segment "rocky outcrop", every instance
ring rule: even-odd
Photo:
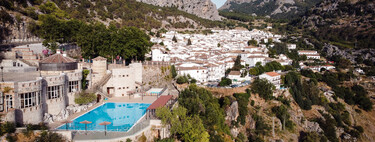
[[[234,101],[229,108],[226,109],[226,117],[225,119],[230,122],[235,121],[236,121],[238,116],[239,116],[238,106],[238,102],[236,101]]]
[[[196,15],[199,17],[211,20],[221,20],[220,15],[219,17],[218,11],[215,4],[213,3],[209,0],[137,0],[137,1],[153,5],[157,6],[166,7],[176,7],[180,10],[184,11],[188,13]]]
[[[316,122],[305,121],[305,124],[303,128],[305,128],[306,131],[311,132],[317,132],[319,133],[324,131],[320,128],[320,127],[318,123]]]
[[[50,114],[46,113],[44,114],[43,121],[46,123],[52,123],[56,121],[59,121],[67,119],[69,116],[75,113],[88,110],[88,108],[92,106],[94,104],[90,103],[86,105],[70,105],[60,112],[59,114],[55,115]]]
[[[342,56],[340,57],[350,60],[352,63],[356,63],[356,59],[358,58],[362,58],[364,60],[370,60],[374,62],[375,60],[375,49],[341,49],[336,46],[329,44],[325,44],[322,50],[323,53],[325,53],[327,57],[338,56]]]
[[[267,0],[227,0],[225,4],[221,7],[220,6],[219,10],[230,10],[238,12],[257,15],[262,16],[270,16],[274,18],[280,18],[291,17],[304,13],[304,9],[312,7],[311,3],[316,3],[316,1],[312,0],[299,1],[296,4],[297,0],[277,0],[273,1]],[[298,3],[305,3],[307,4],[305,5],[301,5]]]

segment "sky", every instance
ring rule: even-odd
[[[215,3],[217,8],[219,8],[227,1],[225,0],[210,0],[214,3]]]

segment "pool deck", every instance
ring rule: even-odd
[[[82,111],[71,115],[66,119],[68,120],[72,120],[90,111],[107,102],[124,103],[148,103],[150,104],[154,102],[157,98],[156,96],[144,96],[142,100],[142,97],[136,98],[130,97],[118,97],[108,98],[108,100],[97,103],[90,107],[85,111]],[[62,125],[63,124],[65,124],[61,122],[63,121],[56,121],[53,123],[49,124],[49,128],[51,129],[55,129]]]

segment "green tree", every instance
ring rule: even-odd
[[[171,134],[176,136],[182,140],[192,142],[197,141],[208,142],[209,140],[209,135],[206,130],[203,124],[202,125],[202,120],[196,115],[191,116],[187,115],[187,109],[181,106],[174,108],[172,112],[167,108],[163,107],[156,110],[156,116],[160,118],[161,119],[164,126],[168,125],[172,126],[170,128]]]
[[[250,40],[247,42],[248,46],[253,45],[253,46],[257,46],[258,44],[256,40],[252,39],[253,40]]]
[[[241,61],[241,57],[239,54],[236,58],[234,65],[232,68],[232,70],[239,71],[242,69]]]
[[[229,127],[224,123],[225,119],[224,110],[220,107],[219,100],[212,95],[211,92],[194,84],[192,84],[187,88],[181,91],[179,97],[179,105],[184,107],[187,109],[187,113],[191,116],[197,115],[201,118],[202,122],[209,133],[210,137],[210,141],[223,141],[225,135],[229,135]]]
[[[273,90],[275,90],[275,86],[267,80],[266,79],[262,79],[256,78],[253,82],[251,86],[251,92],[254,93],[259,94],[259,96],[266,100],[270,100],[271,99],[273,94]]]
[[[172,78],[175,78],[177,76],[177,72],[174,65],[172,65],[171,68],[171,72]]]
[[[227,86],[232,84],[232,80],[228,78],[224,77],[222,77],[221,80],[218,85],[221,86]]]

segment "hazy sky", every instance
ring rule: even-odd
[[[214,3],[215,3],[217,8],[219,8],[227,1],[225,0],[210,0]]]

